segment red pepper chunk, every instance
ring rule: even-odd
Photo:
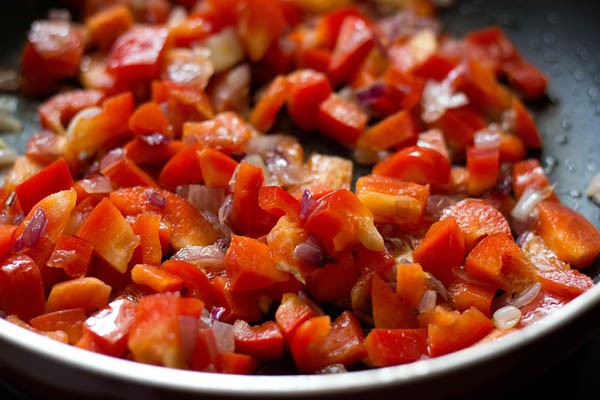
[[[564,270],[556,269],[558,270],[544,271],[538,272],[538,279],[542,285],[542,288],[548,291],[569,299],[574,298],[588,290],[594,286],[594,281],[588,276],[574,269],[568,269]]]
[[[104,259],[117,271],[121,273],[125,272],[128,264],[132,257],[135,248],[139,243],[139,239],[135,234],[131,226],[116,207],[108,198],[104,198],[91,212],[76,232],[76,236],[86,241],[92,245],[97,253]]]
[[[130,329],[135,319],[136,304],[131,300],[124,298],[117,298],[106,307],[86,319],[83,325],[83,331],[92,336],[96,345],[103,349],[103,354],[109,354],[116,357],[122,357],[127,350],[127,341]]]
[[[158,181],[160,186],[171,191],[175,191],[177,186],[189,184],[199,184],[203,182],[203,176],[198,153],[201,147],[198,145],[192,145],[183,149],[176,154],[166,163],[161,172]]]
[[[374,166],[372,172],[376,175],[381,175],[422,184],[432,184],[441,185],[449,183],[450,179],[450,164],[447,158],[435,150],[428,148],[414,146],[410,146],[402,149],[393,154],[385,160],[381,161]]]
[[[117,38],[108,57],[107,66],[109,71],[121,80],[136,79],[150,79],[158,77],[160,72],[161,64],[167,45],[169,34],[168,30],[165,28],[138,25],[127,31]]]
[[[308,131],[317,128],[319,111],[320,104],[328,98],[332,91],[329,81],[325,74],[311,70],[300,70],[288,75],[290,85],[287,100],[287,109],[293,122],[303,130]]]
[[[500,153],[499,148],[483,148],[472,146],[467,148],[467,168],[468,172],[467,187],[468,194],[472,196],[481,195],[486,191],[494,187],[498,179],[500,162]]]
[[[38,110],[38,116],[43,127],[51,130],[56,133],[65,133],[64,126],[80,111],[89,107],[98,106],[104,97],[103,92],[96,90],[74,90],[63,93],[56,94],[42,104]]]
[[[371,295],[373,320],[375,328],[388,329],[396,329],[417,328],[416,312],[404,301],[403,297],[397,294],[379,275],[375,273],[372,279],[372,290]]]
[[[538,204],[538,216],[534,226],[534,231],[541,236],[546,243],[557,256],[560,259],[578,268],[584,268],[591,264],[600,252],[600,234],[594,225],[579,213],[561,204],[545,200]]]
[[[428,316],[424,316],[423,319],[429,318],[428,333],[429,355],[433,357],[442,355],[465,348],[473,344],[486,335],[493,329],[493,324],[491,320],[475,308],[471,308],[463,312],[445,310],[441,306],[437,306]]]
[[[15,314],[23,320],[27,320],[44,313],[45,299],[44,288],[40,271],[37,265],[31,258],[23,254],[11,256],[0,265],[0,309],[7,314]]]
[[[351,146],[355,144],[365,128],[368,117],[358,106],[348,101],[333,93],[319,106],[318,126],[321,132],[325,135],[344,145]]]
[[[83,332],[83,324],[87,317],[84,309],[80,308],[74,308],[72,309],[61,310],[42,314],[29,320],[29,322],[34,328],[44,332],[63,331],[68,334],[69,343],[75,345],[81,337]]]
[[[465,256],[465,238],[456,220],[450,217],[434,223],[427,231],[424,238],[415,249],[413,253],[414,258],[424,269],[432,274],[438,279],[445,283],[449,282],[453,276],[453,271],[461,265]]]
[[[285,103],[287,97],[287,93],[289,85],[288,79],[284,76],[279,75],[269,85],[253,109],[249,119],[250,123],[259,130],[265,132],[269,131],[275,122],[276,115]]]
[[[283,12],[281,2],[277,0],[243,0],[234,6],[237,17],[237,28],[249,56],[252,61],[256,61],[261,59],[273,41],[275,41],[286,27],[286,21]]]
[[[147,264],[136,264],[131,271],[131,278],[133,282],[141,285],[145,285],[149,287],[153,290],[160,293],[178,291],[182,288],[183,281],[179,276],[172,274],[161,267]]]
[[[48,266],[63,269],[68,276],[72,278],[77,278],[85,276],[89,266],[93,251],[93,247],[85,241],[74,236],[61,235],[58,239],[48,262]]]
[[[300,369],[307,372],[314,372],[334,364],[350,365],[364,358],[367,354],[362,329],[358,320],[351,312],[345,311],[332,323],[328,315],[314,317],[308,320],[298,327],[292,340],[291,347],[292,356]]]
[[[315,312],[309,303],[294,293],[285,293],[282,297],[281,302],[275,313],[275,320],[287,343],[291,343],[291,341],[297,328],[304,322],[315,316]]]
[[[251,326],[245,321],[241,320],[237,320],[234,324],[235,350],[238,352],[249,355],[262,360],[274,360],[282,358],[284,349],[284,338],[277,324],[273,321],[268,321],[256,326]]]
[[[498,233],[487,237],[481,240],[473,249],[469,254],[465,262],[465,269],[472,276],[510,293],[516,293],[524,289],[536,281],[536,271],[534,266],[526,257],[521,250],[514,242],[511,236],[502,233]]]
[[[374,150],[386,150],[407,143],[416,141],[419,128],[417,123],[409,111],[405,110],[401,110],[384,119],[366,130],[359,139],[357,145],[359,147]]]
[[[368,249],[378,251],[384,249],[383,239],[375,227],[373,215],[369,209],[350,191],[343,189],[339,189],[325,195],[318,200],[315,207],[306,219],[305,226],[306,230],[317,237],[325,247],[332,254],[349,248],[360,243]]]
[[[264,288],[275,282],[282,282],[288,279],[287,273],[278,270],[271,257],[268,246],[255,239],[236,235],[232,235],[231,244],[226,254],[225,267],[234,291],[239,290],[247,290]]]
[[[15,189],[16,194],[20,204],[24,212],[29,212],[34,205],[47,196],[60,191],[70,189],[73,184],[73,179],[68,165],[65,159],[61,158],[48,166],[30,178],[18,185]]]
[[[31,27],[25,47],[22,54],[21,61],[24,79],[22,88],[26,93],[34,95],[42,95],[53,89],[57,82],[63,78],[76,76],[84,50],[84,35],[80,29],[66,21],[34,21]]]
[[[337,83],[350,81],[354,75],[359,69],[360,65],[374,46],[375,42],[373,34],[370,28],[364,19],[351,16],[347,16],[342,22],[337,40],[331,58],[329,65],[329,75],[332,81]]]
[[[419,359],[427,353],[427,329],[373,329],[366,337],[365,342],[370,363],[374,366],[381,367],[397,365],[413,362]]]

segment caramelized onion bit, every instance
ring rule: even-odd
[[[38,207],[29,223],[25,228],[20,236],[16,240],[13,249],[14,252],[19,252],[23,250],[34,248],[38,243],[40,239],[46,231],[48,220],[42,208]]]

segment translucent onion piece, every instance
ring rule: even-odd
[[[539,293],[541,289],[541,282],[536,282],[514,296],[510,304],[515,307],[520,308],[530,303]]]
[[[212,244],[214,245],[202,246],[190,246],[182,248],[173,255],[172,259],[189,262],[201,266],[219,266],[224,263],[225,255],[225,251],[220,246]]]
[[[85,191],[85,192],[89,194],[110,193],[112,190],[112,186],[109,180],[105,177],[101,175],[97,175],[90,178],[83,179],[81,182],[81,186]]]
[[[597,173],[592,179],[589,183],[589,184],[586,191],[587,196],[591,197],[591,198],[596,204],[600,205],[600,173]]]
[[[549,197],[553,191],[553,186],[548,186],[540,190],[535,190],[530,188],[526,189],[515,205],[511,212],[511,216],[517,220],[523,222],[527,220],[535,209],[538,203]]]
[[[216,320],[214,320],[212,324],[212,329],[214,333],[217,345],[218,353],[230,352],[234,352],[235,348],[234,334],[233,325]]]
[[[507,305],[496,310],[493,315],[493,319],[495,327],[502,330],[514,328],[519,322],[522,314],[520,309],[512,305]]]
[[[21,234],[16,240],[13,249],[14,252],[18,252],[24,250],[34,248],[38,243],[45,232],[48,224],[47,218],[42,208],[38,207],[30,221]]]
[[[422,98],[422,107],[423,105],[422,119],[428,123],[432,123],[436,121],[444,114],[447,109],[457,108],[468,104],[468,98],[463,92],[454,92],[450,84],[444,82],[440,83],[432,80],[428,80],[423,91]]]
[[[423,295],[420,302],[418,310],[422,313],[424,312],[428,312],[433,311],[436,305],[437,297],[437,292],[434,290],[427,290]]]

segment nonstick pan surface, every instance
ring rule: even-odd
[[[472,349],[445,357],[436,365],[421,364],[406,368],[393,368],[349,374],[344,377],[250,377],[207,377],[203,374],[177,375],[182,371],[171,371],[88,355],[70,348],[63,351],[45,348],[46,342],[38,342],[34,335],[23,335],[28,341],[13,338],[21,332],[0,320],[0,364],[3,377],[35,394],[35,398],[78,396],[138,398],[188,397],[217,398],[259,397],[266,398],[380,398],[385,395],[414,395],[420,398],[485,398],[498,393],[503,399],[517,395],[570,394],[570,398],[590,398],[596,382],[591,373],[600,363],[600,286],[579,298],[559,313],[513,340],[476,351]],[[585,188],[592,177],[600,171],[600,19],[600,3],[582,0],[561,1],[531,0],[466,0],[441,13],[445,31],[457,36],[488,25],[500,25],[515,43],[525,58],[543,70],[550,78],[548,97],[529,105],[534,111],[546,146],[538,156],[563,203],[578,210],[600,228],[600,208],[586,197]],[[16,67],[25,35],[32,20],[44,17],[51,3],[43,1],[22,0],[2,3],[0,14],[0,67]],[[37,128],[34,100],[20,98],[16,114],[24,124],[23,132],[1,136],[7,143],[22,152],[28,136]],[[314,141],[309,146],[333,154],[344,154],[342,150],[327,143]],[[600,268],[597,263],[589,272],[597,283],[600,279]],[[533,384],[522,386],[529,379],[537,376]]]

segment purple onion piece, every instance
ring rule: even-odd
[[[21,234],[16,240],[13,249],[14,252],[18,252],[26,249],[30,249],[35,247],[45,232],[48,224],[47,218],[42,208],[40,206],[35,212],[32,218]]]
[[[120,160],[125,156],[125,153],[124,149],[120,148],[116,148],[107,153],[101,160],[99,165],[99,169],[100,171],[104,170],[116,162]]]
[[[210,312],[210,320],[211,324],[215,321],[219,321],[225,312],[226,311],[224,307],[219,307],[213,306]]]
[[[151,189],[147,189],[145,193],[147,199],[151,205],[157,208],[162,209],[166,206],[167,199],[161,194],[155,190]]]
[[[169,144],[171,140],[170,139],[169,137],[161,133],[158,132],[147,135],[140,135],[139,138],[144,142],[150,146],[157,146],[163,144]]]
[[[311,192],[306,188],[302,195],[300,207],[300,217],[303,221],[307,218],[314,208],[316,204],[316,200],[312,196]]]
[[[317,267],[321,267],[328,263],[332,262],[334,259],[326,253],[325,249],[318,240],[314,236],[310,236],[305,242],[301,243],[295,247],[293,254],[294,257],[300,260],[304,261]]]
[[[382,83],[376,83],[364,89],[356,92],[356,97],[362,106],[369,108],[376,100],[385,95],[387,89],[387,85]]]

